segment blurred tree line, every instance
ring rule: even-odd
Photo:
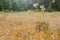
[[[50,6],[51,6],[50,10],[51,8],[56,11],[60,11],[60,0],[56,0],[56,2],[54,3],[51,3],[51,5],[49,5],[51,1],[52,2],[52,0],[0,0],[0,11],[6,11],[4,10],[13,11],[19,11],[30,10],[34,10],[33,4],[38,3],[40,7],[40,4],[44,4],[46,9]],[[38,7],[38,9],[39,9],[39,8]]]
[[[60,0],[55,0],[55,3],[52,3],[52,9],[56,11],[60,11]]]

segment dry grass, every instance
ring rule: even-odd
[[[60,13],[59,15],[60,12],[50,12],[52,13],[44,12],[24,12],[10,13],[11,14],[5,13],[5,15],[2,11],[1,13],[0,16],[0,40],[60,40]],[[42,31],[38,32],[37,30],[39,29],[36,29],[36,25],[38,21],[39,23],[43,21],[44,19],[44,23],[45,21],[47,23],[49,28],[46,34],[44,31]],[[44,14],[44,18],[43,19],[43,14]],[[45,26],[44,25],[44,27],[45,27]],[[52,30],[51,31],[51,29],[52,29]]]

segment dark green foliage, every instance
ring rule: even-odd
[[[57,2],[53,3],[52,2],[52,6],[53,10],[58,11],[60,11],[60,0],[54,0]]]
[[[60,11],[60,0],[56,0],[55,5],[55,9],[56,11]]]
[[[52,7],[49,3],[49,5],[46,10],[46,11],[51,12],[53,11]]]
[[[52,11],[52,9],[56,11],[60,11],[60,0],[56,0],[56,2],[54,3],[51,4],[53,5],[49,5],[52,0],[24,0],[26,1],[22,0],[0,0],[0,11],[6,11],[4,10],[13,11],[22,11],[31,10],[35,10],[33,6],[33,4],[38,3],[39,4],[37,9],[41,10],[40,9],[40,6],[39,8],[40,4],[44,4],[45,6],[46,9],[47,7],[47,11]],[[52,7],[51,8],[51,6],[52,6]]]

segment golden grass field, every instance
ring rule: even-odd
[[[22,12],[10,13],[0,12],[0,40],[60,40],[60,12],[49,12],[51,13],[47,12]],[[42,22],[43,22],[43,21],[47,24],[49,28],[46,35],[46,33],[43,32],[45,31],[40,31],[38,32],[39,27],[38,29],[36,28],[38,25],[36,24]],[[43,15],[44,15],[44,16],[43,17]],[[36,26],[36,25],[37,25],[37,26]]]

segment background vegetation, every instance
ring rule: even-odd
[[[47,8],[50,6],[52,6],[52,8],[53,10],[58,11],[60,11],[60,0],[56,0],[56,1],[57,2],[53,3],[52,4],[52,0],[0,0],[0,11],[23,11],[30,10],[34,10],[33,4],[38,3],[39,4],[38,9],[41,9],[39,8],[40,4],[44,4],[46,9],[50,9],[51,11],[51,8]],[[51,5],[48,4],[50,4],[51,2]]]

